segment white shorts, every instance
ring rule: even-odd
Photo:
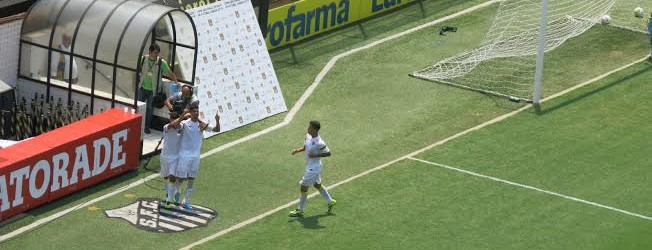
[[[315,184],[321,184],[321,176],[320,172],[305,172],[303,177],[302,178],[299,182],[300,185],[305,186],[311,186]]]
[[[170,175],[175,175],[176,169],[177,169],[178,161],[179,157],[174,157],[160,155],[160,174],[162,177],[166,177]]]
[[[200,159],[199,157],[181,157],[180,156],[179,161],[177,168],[175,172],[175,177],[182,178],[195,178],[197,175],[199,167],[199,163]]]

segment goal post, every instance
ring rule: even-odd
[[[532,98],[533,103],[538,105],[540,101],[541,97],[541,89],[543,73],[543,63],[545,51],[545,44],[547,17],[547,12],[548,0],[542,0],[541,13],[538,42],[538,49],[536,61],[535,73],[534,88]]]
[[[617,0],[505,0],[501,2],[493,21],[481,43],[472,50],[442,60],[429,67],[412,72],[411,76],[418,78],[505,97],[515,100],[524,100],[538,103],[542,95],[542,89],[545,85],[543,73],[544,59],[546,53],[557,48],[569,39],[582,34],[601,21],[602,17],[610,12]]]

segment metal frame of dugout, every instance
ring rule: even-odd
[[[196,29],[191,17],[182,10],[159,4],[132,0],[39,0],[27,11],[21,30],[17,92],[22,98],[41,95],[41,100],[47,104],[53,102],[63,103],[63,107],[83,106],[90,115],[112,108],[130,108],[145,114],[145,103],[136,100],[138,83],[142,66],[139,62],[141,56],[148,54],[149,44],[156,43],[162,48],[159,57],[166,59],[180,82],[194,86],[195,74],[195,62],[197,58],[197,38]],[[73,64],[76,64],[78,82],[56,79],[52,74],[53,61],[63,57],[74,58],[66,61],[67,76],[73,76]],[[64,33],[73,38],[68,51],[64,51],[60,45]],[[194,54],[193,60],[178,61],[177,53]],[[153,115],[167,120],[167,112],[156,108]],[[183,75],[180,69],[181,63],[186,68],[191,68],[192,73]],[[169,91],[170,81],[164,79],[162,89]],[[187,35],[177,35],[180,31]],[[151,123],[156,130],[155,122]]]

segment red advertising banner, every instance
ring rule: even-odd
[[[0,150],[0,221],[22,212],[76,191],[93,185],[101,181],[137,167],[139,162],[140,152],[141,126],[142,114],[131,114],[118,109],[113,109],[18,143]]]

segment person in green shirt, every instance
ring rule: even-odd
[[[152,43],[149,48],[149,54],[141,58],[140,65],[141,63],[140,81],[138,85],[137,97],[138,101],[146,102],[145,127],[144,132],[149,135],[153,111],[153,99],[156,88],[160,89],[163,85],[161,78],[162,74],[175,81],[171,84],[177,84],[178,80],[174,72],[170,70],[168,63],[163,59],[158,56],[160,52],[160,48],[158,44]]]

